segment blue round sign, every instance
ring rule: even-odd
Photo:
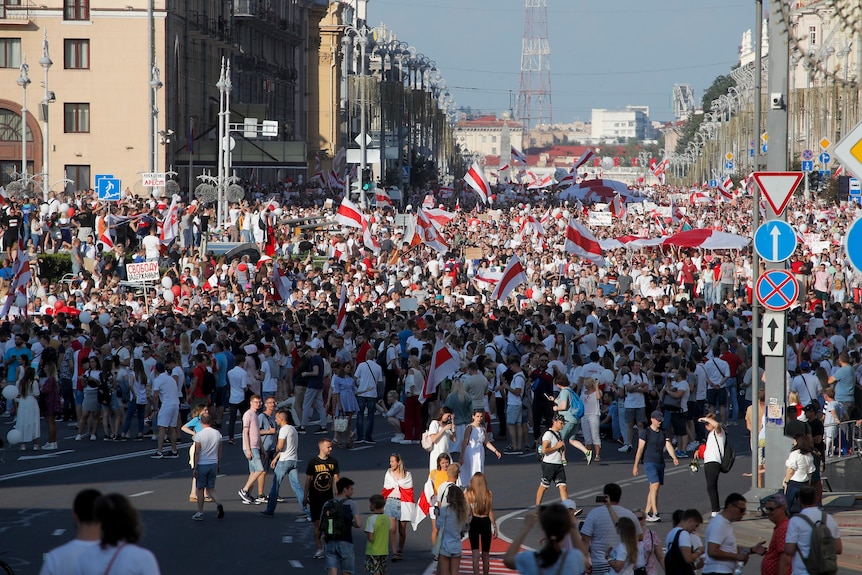
[[[758,279],[755,286],[755,291],[758,302],[771,311],[784,311],[792,307],[797,300],[800,288],[791,272],[779,269],[780,270],[769,270],[763,273]]]
[[[821,163],[826,164],[830,162],[831,158],[830,154],[826,152],[822,152],[819,157],[819,159]]]
[[[760,257],[769,262],[777,263],[787,260],[796,251],[798,240],[795,230],[789,224],[782,220],[770,220],[759,226],[754,235],[754,247]]]
[[[846,233],[844,246],[847,257],[853,267],[858,271],[862,272],[862,223],[862,219],[856,219],[850,226]]]

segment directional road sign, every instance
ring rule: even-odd
[[[725,154],[725,159],[729,161],[732,160],[733,160],[734,157],[733,153],[729,152]]]
[[[763,314],[762,327],[762,354],[765,356],[783,356],[785,353],[786,341],[786,317],[785,313],[767,312]]]
[[[766,154],[768,151],[768,147],[767,143],[763,143],[761,146],[761,152],[762,154]]]
[[[787,260],[796,250],[798,243],[797,235],[791,226],[782,220],[771,220],[759,226],[754,235],[754,247],[761,258],[769,262],[777,263]]]
[[[813,160],[814,156],[814,155],[813,151],[809,149],[805,149],[802,153],[802,159],[806,161],[808,161]]]
[[[755,286],[755,290],[758,302],[769,310],[779,312],[789,309],[797,300],[799,291],[798,285],[792,273],[786,270],[776,269],[778,270],[769,270],[760,275]]]
[[[734,167],[734,162],[732,161],[727,161],[725,164],[726,171],[727,170],[732,171]]]
[[[819,156],[820,163],[827,164],[831,161],[831,158],[830,154],[826,152],[822,152]]]
[[[821,179],[827,179],[832,176],[831,175],[831,171],[829,170],[820,170],[819,173]]]
[[[765,198],[772,208],[775,214],[779,215],[783,212],[796,188],[804,176],[803,172],[755,172],[754,177],[758,184]]]
[[[824,137],[820,140],[819,144],[821,148],[825,150],[830,147],[831,143],[829,139]]]
[[[803,172],[809,172],[813,171],[813,161],[809,160],[803,160],[801,163],[801,168]]]
[[[717,188],[718,186],[718,180],[716,179],[710,179],[708,184],[710,188]]]
[[[862,223],[862,219],[856,219],[851,225],[848,230],[845,237],[845,251],[852,266],[858,271],[862,272]]]
[[[834,151],[835,156],[847,170],[857,177],[862,177],[862,122],[856,126],[835,146]]]
[[[120,201],[121,182],[120,179],[108,174],[99,174],[95,176],[95,185],[99,200],[108,201]]]

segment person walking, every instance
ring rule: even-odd
[[[699,543],[695,541],[695,532],[704,521],[698,509],[689,509],[684,511],[680,510],[674,513],[674,522],[679,512],[679,521],[671,530],[665,539],[664,568],[666,574],[695,575],[695,570],[703,564],[704,550]]]
[[[793,512],[794,504],[799,491],[802,487],[810,484],[815,468],[811,436],[803,433],[797,433],[794,437],[794,444],[785,463],[786,471],[783,483],[788,512]]]
[[[420,366],[419,356],[412,355],[408,357],[406,376],[404,378],[405,408],[404,431],[404,439],[413,443],[417,442],[421,439],[422,429],[422,406],[420,402],[420,396],[425,379],[425,375]]]
[[[306,391],[303,399],[301,427],[297,429],[301,433],[305,433],[307,426],[315,412],[318,414],[319,427],[315,434],[324,435],[328,433],[327,426],[327,417],[323,399],[325,367],[324,358],[313,348],[309,347],[305,350],[309,360],[308,367],[299,375],[306,380]]]
[[[234,437],[236,418],[237,413],[241,411],[245,403],[245,394],[249,384],[249,376],[245,368],[246,356],[244,352],[236,353],[234,367],[229,370],[227,374],[228,386],[228,410],[229,410],[227,431],[228,443],[232,446],[235,442]]]
[[[356,444],[375,444],[373,437],[374,419],[378,394],[378,388],[384,386],[384,379],[382,369],[375,360],[376,354],[372,348],[366,352],[366,360],[358,364],[354,372],[357,387],[356,392],[356,397],[358,404],[358,409],[356,425]]]
[[[474,473],[484,472],[485,454],[486,448],[496,455],[497,459],[501,458],[502,454],[493,444],[491,435],[484,424],[484,407],[473,410],[471,422],[466,426],[460,451],[461,479],[461,485],[468,485]]]
[[[344,447],[351,449],[354,443],[353,436],[354,418],[359,409],[355,393],[356,387],[356,382],[353,376],[347,373],[348,363],[336,361],[331,362],[334,373],[331,384],[331,410],[335,421],[339,418],[347,418],[347,423],[344,431],[334,430],[333,446],[337,448]]]
[[[434,508],[432,511],[432,520],[434,517],[433,512],[435,512],[438,504],[442,495],[441,488],[443,484],[450,481],[449,472],[449,468],[452,464],[451,457],[446,453],[440,453],[437,458],[437,465],[436,469],[430,472],[429,477],[433,487],[433,495],[431,503]],[[437,528],[436,521],[432,521],[432,535],[431,539],[433,544],[437,536]],[[453,479],[458,480],[458,474],[455,474]],[[453,466],[459,467],[456,462]]]
[[[654,531],[645,525],[647,518],[645,511],[641,509],[636,509],[632,511],[636,517],[642,533],[642,538],[639,542],[641,554],[645,561],[644,566],[646,570],[646,575],[658,575],[658,567],[661,567],[664,572],[666,572],[664,546],[661,541],[660,536]]]
[[[176,380],[168,374],[165,364],[158,361],[155,366],[156,376],[153,381],[152,387],[153,401],[153,413],[157,418],[158,430],[157,449],[151,459],[178,458],[177,445],[177,430],[176,425],[179,415],[179,390]],[[170,434],[171,450],[168,454],[163,453],[163,448],[166,434]]]
[[[665,464],[664,452],[667,452],[671,457],[675,466],[680,464],[670,439],[665,432],[662,426],[664,419],[662,412],[655,409],[650,416],[650,425],[639,433],[638,446],[632,471],[633,476],[639,476],[639,462],[643,459],[644,467],[649,484],[649,489],[645,509],[647,522],[657,522],[661,520],[658,508],[658,493],[664,480]]]
[[[344,575],[352,575],[355,571],[355,550],[352,535],[352,528],[363,528],[362,519],[356,504],[352,499],[355,482],[344,476],[335,482],[336,489],[335,500],[342,502],[343,518],[344,524],[342,528],[338,529],[339,534],[325,532],[323,537],[325,541],[324,554],[328,575],[339,575],[339,571]]]
[[[129,372],[129,382],[130,396],[124,421],[120,436],[121,440],[126,440],[131,439],[129,433],[131,426],[131,422],[133,414],[137,418],[138,432],[134,439],[137,441],[143,440],[145,412],[149,402],[147,395],[146,386],[148,378],[144,366],[143,361],[139,358],[135,358],[132,363],[132,368]]]
[[[447,406],[441,406],[435,418],[431,421],[427,432],[429,436],[433,446],[429,454],[429,467],[432,472],[436,469],[437,459],[441,454],[449,454],[450,450],[450,445],[455,442],[457,437],[455,431],[454,416],[451,408]]]
[[[762,502],[763,510],[769,520],[774,524],[773,533],[761,562],[760,575],[783,575],[789,573],[792,558],[784,553],[789,518],[787,501],[784,495],[780,493],[776,493],[765,498]]]
[[[564,542],[569,539],[573,529],[573,519],[568,509],[556,502],[529,513],[526,517],[522,530],[511,543],[503,558],[504,565],[509,569],[515,570],[522,575],[531,575],[541,573],[579,574],[584,572],[586,567],[584,555],[576,548],[564,549]],[[545,535],[542,547],[538,551],[526,550],[521,552],[521,547],[529,533],[538,521]]]
[[[830,572],[837,572],[837,564],[827,565],[812,565],[810,561],[812,532],[816,524],[826,524],[834,540],[836,554],[840,556],[843,552],[843,544],[838,525],[833,517],[817,507],[816,493],[815,489],[809,486],[800,488],[799,495],[802,511],[789,519],[785,541],[784,553],[792,559],[791,566],[793,575],[810,575],[813,567],[818,569],[816,573]]]
[[[562,414],[565,419],[565,423],[561,432],[561,436],[564,442],[567,442],[584,454],[588,465],[592,462],[593,454],[588,448],[575,437],[580,426],[580,420],[576,417],[572,411],[573,405],[580,399],[570,387],[569,381],[565,373],[555,376],[554,383],[559,390],[556,398],[549,396],[552,401],[552,411],[556,414]]]
[[[695,459],[700,455],[704,462],[703,466],[711,508],[711,517],[716,517],[720,511],[720,502],[718,488],[718,483],[722,458],[726,448],[726,433],[714,414],[708,414],[699,420],[705,427],[707,433],[706,442],[700,450],[695,454]]]
[[[267,501],[261,490],[256,498],[252,497],[249,492],[257,482],[259,477],[265,474],[261,453],[261,440],[258,413],[262,403],[261,396],[256,394],[251,396],[249,403],[250,407],[243,415],[242,419],[243,429],[242,435],[243,453],[248,461],[249,475],[245,484],[237,493],[244,504],[260,504]]]
[[[69,571],[71,565],[75,565],[79,556],[86,551],[99,545],[101,529],[101,524],[95,519],[94,508],[95,501],[102,495],[98,490],[88,488],[79,492],[74,499],[72,513],[75,525],[75,535],[74,539],[45,553],[39,575],[63,575]]]
[[[40,394],[40,399],[44,408],[44,415],[46,422],[48,434],[48,441],[42,446],[43,450],[57,450],[57,436],[56,417],[62,414],[62,406],[57,374],[57,354],[52,347],[48,347],[43,350],[40,360],[40,371],[42,376]]]
[[[470,517],[470,509],[462,490],[457,488],[446,490],[446,505],[440,508],[437,520],[438,536],[432,553],[438,558],[438,575],[458,575],[460,571],[460,564],[462,552],[462,533],[468,529],[467,525]]]
[[[323,438],[318,441],[318,454],[308,462],[306,469],[306,480],[302,505],[309,510],[313,525],[314,540],[317,548],[313,558],[318,559],[324,559],[324,551],[321,538],[320,523],[323,505],[335,496],[334,488],[339,479],[340,469],[337,460],[331,456],[332,448],[332,441],[328,438]]]
[[[708,523],[706,531],[706,558],[703,568],[703,573],[707,574],[711,573],[727,575],[734,573],[738,562],[747,563],[751,553],[762,555],[766,552],[763,542],[759,543],[754,548],[744,548],[737,545],[736,538],[732,523],[742,520],[747,510],[746,500],[744,496],[738,493],[730,493],[725,500],[724,509]]]
[[[635,516],[630,510],[620,505],[622,490],[618,484],[608,483],[602,488],[606,504],[595,508],[588,513],[581,529],[581,535],[585,545],[589,548],[591,569],[591,575],[606,575],[610,570],[608,559],[608,552],[619,544],[620,539],[615,527],[616,519],[613,517],[627,517],[634,521],[638,537],[642,536],[640,525]]]
[[[189,451],[189,466],[194,469],[195,462],[195,451],[194,436],[203,429],[200,419],[200,415],[207,409],[205,405],[199,404],[192,409],[191,414],[191,419],[181,427],[181,432],[191,435],[192,441]],[[193,477],[191,481],[191,485],[189,499],[190,502],[197,502],[196,487],[196,479]]]
[[[479,575],[479,564],[481,558],[482,568],[482,575],[489,575],[489,555],[492,538],[497,536],[497,526],[493,508],[493,493],[488,488],[485,474],[477,471],[472,477],[465,493],[466,500],[470,507],[471,515],[469,531],[473,575]]]
[[[406,542],[407,524],[412,519],[413,503],[413,482],[412,475],[404,466],[403,460],[400,454],[394,453],[389,458],[389,466],[384,477],[384,485],[381,493],[386,499],[384,513],[395,520],[397,527],[397,533],[394,529],[390,535],[390,542],[392,549],[392,561],[396,562],[402,559],[404,547]]]
[[[40,389],[35,369],[28,366],[23,369],[23,375],[17,383],[18,393],[17,401],[18,403],[15,429],[21,433],[20,450],[25,451],[27,443],[32,443],[33,450],[40,450],[39,442],[41,430],[40,421],[40,411],[38,401]]]
[[[364,566],[366,571],[371,575],[386,575],[386,563],[389,553],[389,542],[390,532],[395,530],[396,520],[384,514],[385,500],[381,494],[374,494],[369,497],[370,514],[366,521],[364,530],[368,541],[366,545]]]
[[[310,512],[304,502],[304,492],[298,478],[298,434],[292,423],[292,417],[290,411],[286,409],[281,409],[275,413],[275,421],[278,429],[275,454],[270,465],[274,470],[273,483],[270,490],[266,508],[259,513],[265,517],[273,517],[275,509],[279,500],[279,492],[281,484],[286,476],[287,476],[302,513],[297,517],[296,522],[312,521]]]
[[[504,374],[504,381],[500,386],[506,393],[506,420],[508,433],[511,443],[506,449],[506,454],[521,454],[526,444],[526,426],[524,397],[528,392],[526,378],[522,370],[519,357],[513,356],[509,359],[509,369],[513,373],[507,381]]]
[[[220,470],[220,464],[222,457],[222,444],[220,432],[212,428],[212,417],[206,409],[199,415],[201,428],[194,436],[195,447],[193,473],[196,483],[197,512],[192,516],[193,521],[203,521],[203,509],[205,501],[205,491],[207,497],[217,504],[217,518],[221,520],[224,516],[224,507],[218,499],[215,487],[216,477]]]
[[[588,376],[584,381],[580,397],[584,407],[584,414],[580,421],[584,439],[583,445],[588,451],[587,461],[588,465],[593,461],[601,461],[600,455],[601,447],[600,422],[601,414],[602,393],[594,378]],[[575,444],[570,440],[570,444],[577,448]]]
[[[565,418],[560,414],[554,414],[551,427],[541,437],[542,452],[540,484],[536,492],[535,505],[539,506],[546,491],[552,484],[558,487],[561,500],[568,499],[565,468],[564,464],[566,444],[561,438],[560,433],[565,423]]]
[[[637,523],[626,517],[617,518],[611,509],[611,515],[616,521],[616,529],[620,540],[618,544],[606,553],[611,575],[634,575],[636,570],[645,569],[645,559],[642,548],[638,540]]]

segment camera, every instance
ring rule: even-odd
[[[779,91],[775,93],[770,93],[770,105],[772,110],[782,110],[786,108],[784,97]]]

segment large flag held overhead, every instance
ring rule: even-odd
[[[425,209],[421,208],[417,212],[415,227],[415,234],[418,238],[420,242],[425,244],[439,252],[444,254],[448,252],[449,248],[448,244],[443,237],[434,221],[427,213]]]
[[[423,211],[426,216],[434,225],[438,230],[442,230],[442,228],[456,217],[455,213],[446,211],[441,208],[433,208],[427,209],[423,208]]]
[[[375,202],[378,207],[385,206],[392,206],[392,202],[388,194],[384,189],[380,188],[375,188]]]
[[[515,146],[511,146],[511,154],[513,161],[517,161],[518,163],[525,164],[527,163],[527,159],[525,155],[519,150]]]
[[[347,288],[346,283],[342,283],[342,286],[339,303],[336,318],[336,322],[334,328],[337,333],[342,334],[346,326],[346,298]]]
[[[363,228],[363,221],[364,217],[358,206],[345,197],[342,201],[336,213],[335,220],[343,226],[352,227]]]
[[[572,173],[576,173],[577,169],[586,164],[593,156],[592,150],[587,150],[579,159],[575,164],[572,169]]]
[[[582,225],[575,219],[570,218],[566,231],[566,238],[565,247],[566,251],[580,257],[601,265],[605,265],[605,260],[603,256],[603,251],[599,243],[589,229]]]
[[[474,162],[464,177],[465,182],[476,191],[482,201],[487,204],[490,196],[490,185],[480,167]]]
[[[164,245],[168,245],[178,236],[180,215],[176,195],[174,195],[165,217],[161,230],[160,243]]]
[[[114,244],[107,230],[99,237],[98,243],[103,247],[103,251],[114,251]]]
[[[438,338],[433,352],[431,366],[420,397],[420,403],[424,403],[428,398],[432,396],[441,382],[454,373],[460,368],[460,364],[456,354],[454,353]]]
[[[497,284],[491,297],[492,300],[502,301],[519,285],[528,281],[525,269],[521,263],[517,255],[513,255],[503,273],[503,276]]]

